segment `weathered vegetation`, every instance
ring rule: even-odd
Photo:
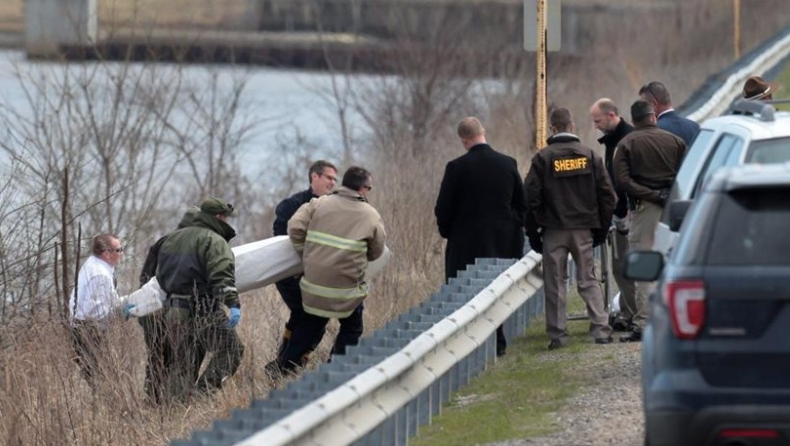
[[[205,66],[187,71],[180,66],[120,62],[111,63],[19,65],[12,75],[26,100],[23,108],[0,107],[0,155],[3,159],[0,192],[0,442],[11,445],[84,444],[160,444],[188,433],[269,392],[262,368],[272,357],[284,320],[278,295],[270,288],[243,295],[244,315],[239,332],[248,349],[240,370],[219,395],[184,406],[152,407],[145,405],[142,390],[144,355],[141,331],[133,321],[115,323],[107,350],[106,380],[93,394],[74,367],[65,321],[65,303],[90,235],[107,231],[116,232],[128,247],[120,281],[122,293],[132,291],[147,248],[156,238],[174,228],[185,207],[213,194],[238,204],[242,215],[235,220],[239,244],[269,236],[274,203],[305,186],[306,168],[319,152],[344,167],[357,163],[372,169],[375,186],[371,201],[383,215],[395,259],[373,285],[374,293],[367,304],[366,328],[369,332],[430,294],[442,281],[443,244],[436,233],[432,210],[445,162],[463,151],[454,136],[454,124],[465,115],[481,116],[493,147],[516,157],[525,173],[533,148],[532,95],[533,69],[529,54],[514,52],[490,30],[438,16],[429,35],[400,35],[399,45],[416,48],[389,61],[399,68],[396,75],[362,77],[353,74],[351,61],[331,57],[332,88],[320,92],[329,104],[327,118],[335,122],[341,143],[336,147],[312,147],[301,135],[284,133],[266,149],[272,154],[263,176],[252,179],[242,168],[241,142],[268,117],[265,103],[250,103],[244,70]],[[614,3],[619,12],[591,7],[580,19],[576,51],[571,55],[549,55],[549,102],[571,107],[582,139],[595,146],[586,111],[595,98],[609,95],[626,111],[641,83],[654,78],[665,81],[679,104],[708,75],[731,63],[731,9],[718,0],[653,2],[660,7],[634,12],[629,2]],[[221,27],[244,20],[238,1],[143,2],[130,0],[101,0],[100,20],[113,26],[190,26]],[[743,50],[748,50],[789,22],[783,0],[764,0],[743,13]],[[502,75],[494,80],[459,76],[472,64],[485,65]],[[21,8],[21,0],[0,4],[0,18],[11,3]],[[327,356],[325,344],[317,361]]]

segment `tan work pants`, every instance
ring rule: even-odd
[[[619,302],[620,308],[620,315],[626,320],[631,321],[636,314],[637,308],[634,282],[624,277],[625,262],[624,264],[625,257],[629,250],[628,234],[622,234],[618,231],[614,231],[612,266],[612,273],[620,294],[620,298]]]
[[[546,332],[550,339],[565,343],[568,335],[566,330],[567,320],[567,306],[566,293],[567,259],[569,252],[576,264],[577,282],[577,289],[586,306],[591,323],[590,332],[594,338],[607,338],[611,333],[611,328],[608,324],[608,316],[604,306],[603,294],[594,271],[593,240],[590,229],[556,229],[546,228],[543,233],[543,270],[546,304]]]
[[[629,247],[631,251],[642,250],[650,250],[653,248],[655,231],[661,216],[663,209],[661,206],[647,201],[642,201],[635,210],[631,211],[631,226],[628,239],[629,243]],[[655,282],[635,282],[636,312],[632,320],[632,322],[640,332],[644,328],[649,312],[648,298],[655,286]]]

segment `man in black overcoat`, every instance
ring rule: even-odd
[[[440,236],[447,239],[445,258],[445,280],[455,277],[458,271],[475,262],[475,258],[519,258],[523,257],[524,239],[523,224],[525,219],[526,205],[522,182],[515,159],[497,152],[486,142],[485,131],[477,117],[466,117],[459,123],[457,132],[467,153],[449,162],[446,167],[435,209]],[[497,332],[497,355],[505,354],[506,342],[501,325]]]

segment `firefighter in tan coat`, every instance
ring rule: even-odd
[[[292,340],[305,337],[318,344],[330,317],[342,319],[344,329],[339,332],[331,354],[344,354],[347,346],[356,345],[363,331],[363,300],[368,296],[368,286],[365,275],[368,263],[378,258],[384,253],[386,235],[381,217],[374,207],[368,203],[367,195],[372,189],[370,172],[363,168],[354,166],[349,168],[344,174],[341,187],[330,194],[312,200],[301,207],[288,222],[288,234],[296,250],[302,254],[304,273],[300,284],[306,316],[293,331]],[[282,364],[287,371],[293,371],[297,364]]]

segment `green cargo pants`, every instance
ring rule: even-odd
[[[224,311],[219,309],[206,315],[193,317],[192,312],[187,309],[173,307],[166,310],[165,319],[169,343],[173,353],[167,366],[167,385],[170,396],[178,401],[185,401],[196,392],[210,393],[220,389],[224,380],[232,376],[240,365],[244,351],[244,347],[235,329],[227,327],[228,319]],[[206,351],[214,354],[201,377],[197,377],[200,364],[197,360],[202,359]]]

